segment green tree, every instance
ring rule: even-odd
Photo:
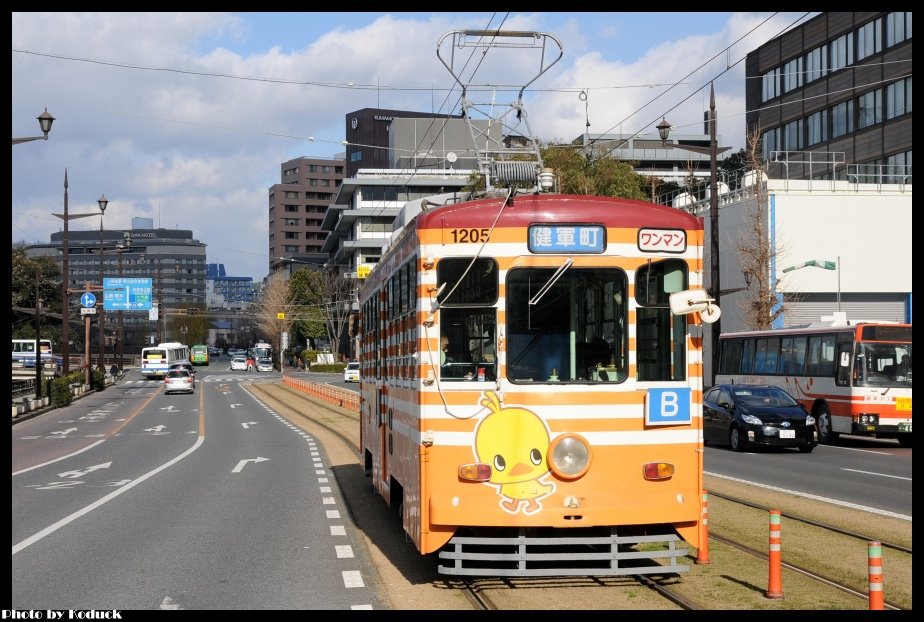
[[[60,270],[53,258],[46,256],[29,258],[23,248],[12,249],[11,260],[12,329],[12,338],[27,338],[35,336],[34,323],[34,310],[36,306],[36,285],[38,281],[38,296],[42,303],[42,337],[53,340],[55,351],[60,351],[61,275]],[[52,318],[49,314],[57,314],[57,319]]]
[[[649,199],[648,181],[645,177],[636,173],[631,163],[605,155],[587,157],[585,151],[577,149],[573,146],[556,145],[547,147],[542,150],[544,165],[554,170],[558,181],[558,191],[564,194],[577,194],[605,196],[644,200]]]
[[[290,343],[296,342],[303,344],[308,338],[315,339],[327,337],[326,320],[322,308],[324,301],[324,284],[321,272],[304,267],[292,273],[289,282],[289,292],[294,310],[293,334],[290,338]]]

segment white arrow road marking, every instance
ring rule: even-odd
[[[142,431],[155,432],[160,432],[164,430],[166,426],[162,424],[151,428],[147,428]]]
[[[87,468],[83,470],[76,470],[60,473],[59,472],[59,477],[71,478],[75,479],[94,471],[110,467],[112,463],[110,460],[110,462],[98,464]]]
[[[246,463],[250,462],[259,463],[257,462],[269,461],[269,458],[258,457],[254,459],[245,459],[240,461],[232,471],[232,473],[236,473],[241,472]]]
[[[242,422],[242,424],[241,424],[244,428],[245,429],[250,429],[248,428],[252,425],[256,425],[258,423],[256,422],[250,421],[252,422]]]
[[[110,486],[115,487],[124,485],[130,482],[132,480],[130,479],[125,479],[121,480],[118,480],[104,483],[105,486]]]
[[[66,435],[70,433],[70,432],[77,431],[78,428],[74,427],[64,430],[51,432],[51,434],[64,435]]]
[[[236,406],[240,406],[243,404],[239,403],[234,403],[236,404],[230,404],[230,408],[234,409]]]
[[[131,489],[183,459],[198,449],[204,442],[204,436],[199,436],[194,445],[181,454],[125,485],[114,490],[102,498],[54,523],[13,546],[12,553],[14,555],[65,526]]]
[[[175,410],[175,406],[173,405],[168,405],[170,406],[160,408],[161,411],[171,411]]]
[[[52,463],[72,457],[90,449],[105,441],[103,440],[99,440],[84,448],[70,454],[30,467],[12,473],[13,476],[42,467]]]
[[[64,488],[68,488],[84,483],[81,481],[71,481],[67,482],[50,482],[44,486],[36,487],[37,490],[60,489]]]
[[[170,596],[165,597],[159,607],[162,610],[178,610],[182,608],[178,605]]]

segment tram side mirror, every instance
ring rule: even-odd
[[[710,298],[707,291],[700,289],[694,289],[692,290],[684,290],[670,294],[669,301],[671,312],[675,315],[684,315],[692,313],[700,313],[701,319],[706,323],[713,323],[719,319],[721,315],[721,311],[719,307],[714,304],[714,299]]]

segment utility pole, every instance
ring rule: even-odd
[[[42,398],[42,370],[41,347],[41,338],[40,329],[41,321],[40,316],[41,312],[40,285],[40,272],[37,268],[36,272],[35,289],[35,354],[36,352],[35,363],[36,370],[35,383],[36,399]]]

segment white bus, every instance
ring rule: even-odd
[[[12,338],[12,368],[15,370],[30,369],[34,370],[36,363],[36,339],[20,339]],[[40,345],[42,365],[44,369],[53,371],[61,368],[63,363],[63,357],[53,354],[51,341],[48,339],[39,339]]]
[[[715,384],[753,383],[774,385],[789,391],[817,420],[820,443],[834,443],[840,434],[860,435],[881,438],[896,438],[902,446],[912,447],[912,324],[838,321],[818,322],[805,327],[722,334],[719,341],[720,358]]]
[[[165,342],[156,346],[143,348],[141,355],[141,374],[150,379],[161,377],[165,375],[170,365],[176,362],[189,362],[190,350],[188,346],[177,342]]]

